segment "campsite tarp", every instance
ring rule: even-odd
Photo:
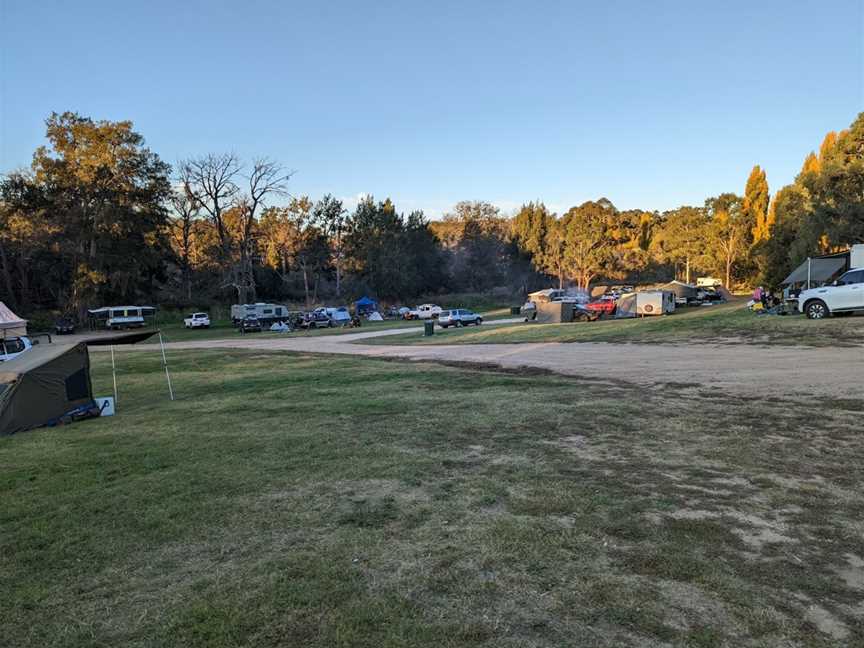
[[[0,338],[5,339],[5,338],[18,337],[26,335],[26,321],[18,316],[2,302],[0,302]]]
[[[354,303],[356,315],[360,315],[378,310],[377,302],[364,295]]]
[[[834,276],[846,268],[849,258],[848,252],[840,255],[828,257],[814,258],[806,260],[784,279],[781,285],[787,285],[807,282],[809,277],[810,282],[820,284],[827,282]],[[808,263],[809,265],[809,276],[808,273]]]
[[[696,299],[697,295],[697,288],[690,284],[689,284],[675,280],[661,287],[662,290],[673,292],[678,299]]]
[[[45,425],[80,407],[93,403],[92,389],[89,371],[90,366],[86,343],[80,342],[74,345],[62,344],[39,345],[14,359],[0,365],[0,435],[7,435]]]

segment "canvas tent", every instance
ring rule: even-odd
[[[27,334],[26,327],[27,322],[18,316],[2,302],[0,302],[0,339],[21,337]]]
[[[0,364],[0,436],[7,435],[55,423],[74,412],[82,412],[95,407],[91,385],[88,346],[112,346],[112,364],[114,345],[133,344],[148,338],[158,332],[152,330],[118,335],[98,335],[74,344],[40,344],[10,361]]]
[[[39,345],[15,359],[0,365],[0,435],[7,435],[52,423],[76,409],[93,405],[89,357],[86,344],[82,342],[74,345],[62,344]]]
[[[574,318],[574,306],[573,302],[565,302],[558,301],[554,302],[541,302],[537,304],[537,312],[536,321],[540,323],[559,323],[572,322]]]
[[[367,296],[363,296],[355,302],[354,306],[355,308],[355,312],[358,316],[378,310],[378,305],[376,301],[371,299]]]

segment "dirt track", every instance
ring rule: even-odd
[[[216,348],[241,348],[358,355],[426,361],[489,363],[507,368],[530,367],[550,370],[558,373],[604,380],[624,381],[655,388],[668,385],[677,389],[684,384],[695,383],[699,388],[756,397],[783,397],[816,396],[838,399],[864,399],[864,348],[846,348],[760,347],[748,345],[688,345],[581,343],[503,344],[430,346],[383,346],[358,343],[364,339],[383,335],[406,334],[398,330],[343,335],[300,338],[294,337],[257,339],[253,336],[227,340],[208,340],[172,343],[166,346],[173,349]]]

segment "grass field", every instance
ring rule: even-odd
[[[864,540],[862,536],[864,456],[860,439],[860,404],[733,400],[719,393],[679,396],[672,385],[649,389],[584,381],[536,372],[518,374],[356,358],[214,351],[171,354],[177,401],[169,403],[156,352],[127,352],[120,355],[120,408],[116,417],[0,438],[0,645],[22,647],[171,646],[661,646],[829,646],[864,642]],[[96,393],[111,393],[107,358],[94,353]]]
[[[588,323],[547,324],[521,323],[493,328],[437,329],[434,337],[409,340],[402,336],[363,341],[378,344],[477,344],[500,343],[574,342],[618,342],[663,343],[691,342],[771,344],[821,346],[830,345],[859,346],[864,344],[864,316],[836,317],[819,321],[808,320],[802,315],[779,316],[757,315],[749,311],[741,300],[718,306],[680,309],[673,315],[622,320],[611,319]]]

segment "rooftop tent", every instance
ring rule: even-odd
[[[18,337],[26,335],[26,321],[19,317],[14,313],[2,302],[0,302],[0,338],[14,337]]]
[[[13,360],[7,362],[0,366],[0,435],[7,435],[52,423],[75,410],[93,404],[89,357],[86,344],[81,342],[73,345],[50,344],[37,346]]]
[[[360,315],[366,313],[372,312],[377,310],[378,306],[376,301],[371,299],[367,296],[363,296],[355,302],[354,306],[356,314]]]
[[[825,257],[817,257],[806,260],[784,279],[781,285],[787,285],[807,282],[808,280],[812,283],[822,284],[827,282],[833,277],[846,269],[848,263],[849,257],[848,253],[844,253]]]

